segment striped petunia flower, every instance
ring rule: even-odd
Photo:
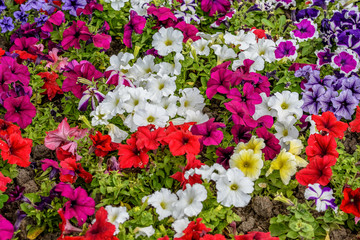
[[[306,189],[304,194],[306,199],[309,200],[315,200],[316,210],[319,212],[326,211],[329,207],[331,208],[335,211],[337,211],[337,206],[335,203],[335,199],[333,195],[333,191],[331,188],[327,187],[323,187],[323,188],[317,183],[313,184],[309,184],[307,189]]]

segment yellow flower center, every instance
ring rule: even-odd
[[[234,191],[235,191],[239,188],[237,184],[232,184],[230,187],[231,190]]]
[[[288,136],[288,130],[286,128],[283,132],[283,136]]]
[[[149,116],[147,119],[148,122],[151,123],[155,121],[155,118],[153,116]]]
[[[163,83],[159,85],[159,90],[162,90],[164,88],[164,84]]]
[[[164,209],[166,209],[167,205],[166,203],[162,201],[160,204],[160,206]]]
[[[290,106],[285,102],[284,101],[281,105],[281,108],[284,110],[288,108]]]
[[[173,42],[171,40],[167,39],[165,42],[166,47],[167,46],[171,46]]]

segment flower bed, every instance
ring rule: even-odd
[[[284,0],[255,1],[201,0],[154,1],[146,0],[0,0],[0,157],[0,239],[85,239],[89,240],[142,239],[222,240],[227,239],[358,239],[360,212],[360,150],[359,146],[360,118],[360,79],[358,74],[360,49],[360,14],[357,1],[315,0],[306,1]]]

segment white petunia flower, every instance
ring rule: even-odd
[[[201,111],[197,110],[198,111],[191,110],[187,110],[185,114],[185,122],[196,122],[196,124],[200,124],[208,121],[209,119],[208,115],[202,113]]]
[[[151,1],[147,0],[130,0],[132,9],[131,7],[130,11],[131,10],[132,10],[136,11],[139,16],[147,16],[147,9],[149,8],[149,4],[147,4]]]
[[[168,97],[163,97],[158,105],[159,105],[165,109],[170,118],[176,117],[175,116],[177,112],[178,106],[177,108],[177,103],[179,99],[177,96],[172,95]]]
[[[172,224],[172,226],[176,233],[174,236],[175,238],[179,238],[183,236],[184,234],[183,232],[188,226],[191,221],[188,220],[188,218],[182,218],[184,219],[179,219],[174,221]]]
[[[109,129],[108,134],[111,137],[111,141],[115,143],[120,143],[128,138],[128,134],[127,132],[122,130],[113,124],[108,124],[106,127]]]
[[[287,116],[296,114],[297,119],[300,119],[303,114],[303,109],[302,111],[303,100],[299,100],[299,95],[297,92],[283,91],[282,93],[276,92],[275,95],[270,98],[268,102],[269,107],[276,110],[277,112],[277,118],[280,119],[285,119]]]
[[[127,211],[126,207],[113,207],[110,205],[109,205],[105,207],[106,212],[107,210],[108,215],[107,217],[108,221],[114,225],[115,225],[116,229],[116,230],[113,235],[117,235],[119,232],[119,225],[123,223],[129,219],[129,215],[127,212]]]
[[[148,82],[146,88],[147,91],[152,93],[152,95],[150,99],[151,101],[155,101],[156,99],[160,100],[163,97],[167,97],[170,95],[174,94],[174,93],[176,89],[176,82],[175,84],[176,77],[170,77],[167,75],[155,75],[152,77],[150,77]]]
[[[232,59],[237,57],[237,55],[233,49],[229,48],[225,45],[221,46],[217,44],[216,45],[212,45],[211,48],[215,51],[213,52],[217,55],[219,63],[220,62],[222,62],[228,59]]]
[[[118,11],[123,7],[124,7],[125,2],[127,2],[130,0],[104,0],[105,2],[110,3],[111,3],[111,7],[115,10]]]
[[[195,169],[195,173],[201,175],[202,178],[208,180],[208,181],[212,180],[216,182],[222,175],[226,174],[226,169],[221,165],[217,163],[216,162],[213,166],[203,165],[199,168],[197,168]]]
[[[182,46],[184,36],[183,35],[181,31],[177,30],[176,30],[172,27],[166,28],[162,27],[158,32],[153,35],[153,39],[152,43],[153,47],[157,50],[159,55],[163,56],[167,56],[169,53],[174,52],[180,53],[182,51],[183,45]]]
[[[169,119],[169,117],[165,109],[159,106],[147,103],[145,103],[143,107],[136,109],[133,118],[133,122],[138,126],[146,126],[150,124],[154,124],[156,126],[161,127],[165,127],[166,124]]]
[[[112,118],[111,114],[105,110],[101,108],[101,104],[98,106],[97,106],[95,110],[90,113],[90,115],[92,118],[92,123],[91,121],[92,126],[102,125],[106,125],[110,122],[107,121]]]
[[[209,41],[206,40],[202,38],[192,43],[192,46],[195,50],[197,55],[201,55],[208,56],[210,52],[210,48],[208,47]],[[192,54],[189,56],[193,58]]]
[[[183,218],[184,215],[188,217],[190,217],[197,216],[201,211],[203,207],[202,203],[207,197],[207,191],[203,185],[197,183],[192,186],[190,184],[186,184],[186,188],[183,192],[183,190],[179,190],[177,193],[179,200],[173,204],[173,215],[176,219]]]
[[[134,123],[133,118],[133,114],[129,114],[125,119],[123,122],[125,126],[127,126],[130,130],[131,132],[135,132],[137,130],[138,126],[138,125]]]
[[[179,91],[182,95],[182,96],[179,101],[180,101],[180,106],[178,109],[178,114],[181,116],[186,116],[186,111],[189,110],[198,111],[196,110],[202,111],[205,105],[204,100],[204,98],[200,93],[199,89],[195,88],[186,88]]]
[[[145,78],[151,74],[156,73],[159,71],[159,65],[154,63],[155,57],[152,55],[147,55],[143,58],[138,58],[136,62],[129,70],[127,76],[128,77],[135,80],[138,80],[142,78]]]
[[[294,125],[295,124],[297,120],[292,116],[290,115],[281,121],[279,120],[275,122],[274,126],[276,131],[275,135],[277,139],[279,139],[281,145],[284,147],[286,142],[295,139],[297,139],[299,135],[299,131],[297,129]]]
[[[153,226],[147,226],[149,227],[145,227],[141,228],[137,227],[134,232],[136,232],[135,238],[136,236],[136,238],[140,236],[148,237],[148,238],[152,236],[155,232],[155,228],[154,230]]]
[[[134,55],[130,53],[123,53],[121,52],[117,55],[112,55],[110,58],[110,66],[105,70],[108,71],[112,70],[117,72],[121,72],[124,74],[126,74],[131,67],[129,64],[129,61],[133,59],[134,59]]]
[[[124,102],[129,100],[130,96],[128,92],[129,87],[126,87],[122,85],[119,88],[119,86],[115,89],[112,91],[108,92],[105,98],[101,104],[102,109],[107,112],[108,112],[112,115],[110,116],[115,116],[118,114],[122,114],[126,111],[123,107]]]
[[[276,110],[270,108],[268,104],[268,102],[270,98],[266,96],[266,93],[262,92],[261,94],[260,92],[261,99],[262,97],[262,101],[260,104],[256,104],[255,107],[255,112],[253,116],[252,116],[254,120],[258,120],[261,117],[267,115],[269,115],[273,117],[276,117]]]
[[[123,106],[126,111],[126,112],[130,113],[133,112],[138,105],[142,105],[145,104],[150,97],[150,93],[141,87],[137,87],[139,88],[130,88],[128,89],[128,93],[130,96],[129,100],[125,101],[124,100]]]
[[[148,200],[148,204],[156,208],[156,211],[159,215],[159,220],[161,220],[171,215],[172,213],[172,204],[178,200],[177,196],[175,194],[171,193],[171,191],[165,188],[163,188],[159,191],[157,191],[150,195]]]
[[[245,207],[250,202],[251,198],[250,194],[254,191],[254,184],[249,178],[245,177],[243,172],[236,168],[231,168],[227,170],[226,175],[222,175],[216,184],[216,189],[218,190],[217,195],[217,201],[221,204],[227,207],[233,206],[236,207]]]
[[[250,44],[256,44],[256,36],[255,34],[251,32],[245,33],[245,31],[241,29],[237,35],[233,35],[230,33],[226,32],[225,36],[224,34],[225,43],[228,44],[233,44],[237,46],[241,50],[245,50],[249,48]]]
[[[184,60],[184,56],[180,53],[176,53],[176,54],[174,58],[174,63],[162,62],[159,65],[159,70],[158,74],[163,75],[172,75],[172,76],[176,75],[176,76],[180,74],[181,72],[182,66],[180,62],[180,60]]]
[[[234,71],[239,67],[244,65],[244,61],[247,59],[253,60],[254,62],[250,67],[249,72],[252,72],[261,71],[264,69],[264,65],[265,63],[263,58],[259,56],[255,55],[253,55],[249,52],[245,51],[239,54],[239,60],[234,60],[232,66],[232,70]]]
[[[252,59],[252,60],[258,57],[259,56],[264,59],[264,61],[271,63],[272,62],[276,60],[275,55],[275,44],[272,40],[261,38],[263,39],[258,39],[258,42],[255,44],[250,45],[250,46],[246,51],[249,55],[250,53],[250,59]]]

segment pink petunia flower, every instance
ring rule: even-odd
[[[5,99],[4,103],[4,107],[7,111],[4,117],[6,121],[9,121],[17,123],[20,127],[21,128],[26,128],[32,121],[36,114],[36,109],[34,105],[30,102],[30,98],[27,96],[21,96],[16,98],[12,97]]]
[[[80,49],[81,48],[79,40],[81,40],[86,41],[90,39],[91,35],[87,26],[85,22],[78,20],[76,23],[74,20],[72,25],[64,31],[63,35],[63,39],[61,43],[64,49],[66,50],[70,47],[72,46],[76,49]]]

